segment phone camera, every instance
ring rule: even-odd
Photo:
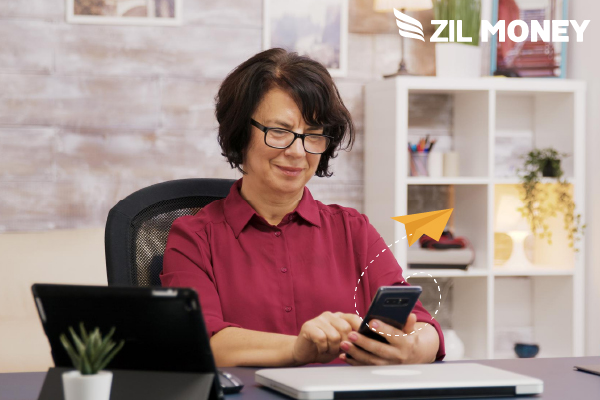
[[[404,306],[408,304],[409,300],[405,298],[386,298],[384,302],[384,306]]]

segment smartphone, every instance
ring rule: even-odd
[[[378,290],[372,301],[368,311],[358,331],[361,334],[384,343],[389,343],[384,336],[372,330],[367,324],[371,319],[377,319],[385,323],[402,330],[410,314],[417,302],[422,290],[421,286],[382,286]]]

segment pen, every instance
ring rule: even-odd
[[[431,151],[436,142],[435,138],[433,141],[432,139],[431,145],[429,147],[429,152]]]

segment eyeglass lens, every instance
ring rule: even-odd
[[[293,133],[284,130],[276,129],[269,129],[266,135],[266,141],[269,146],[280,148],[286,148],[291,144],[295,137]],[[329,138],[321,135],[311,135],[304,138],[304,147],[307,152],[314,153],[322,153],[326,150],[329,143]]]

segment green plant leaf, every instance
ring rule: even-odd
[[[80,358],[75,351],[68,340],[66,335],[64,333],[59,336],[59,338],[68,355],[72,362],[75,369],[80,370],[81,363],[81,359]]]
[[[68,328],[71,334],[74,343],[78,353],[81,355],[85,350],[85,345],[78,336],[72,327]]]
[[[101,366],[112,349],[115,347],[116,343],[113,341],[109,341],[105,347],[104,347],[102,352],[98,355],[97,359],[94,361],[94,365],[99,371],[101,368]]]
[[[124,345],[125,341],[121,340],[119,344],[112,352],[107,355],[104,361],[101,365],[99,369],[100,370],[104,369],[108,364],[114,357],[122,348]]]
[[[82,322],[81,321],[79,326],[80,328],[81,337],[83,342],[87,342],[88,338],[88,335],[84,327],[84,323]]]
[[[84,366],[87,368],[90,374],[94,374],[95,372],[93,369],[93,360],[94,356],[93,347],[93,342],[92,338],[97,334],[98,329],[97,328],[89,335],[88,340],[85,344],[85,350],[82,356]]]
[[[84,352],[81,357],[82,359],[82,363],[80,371],[82,375],[90,375],[96,373],[97,371],[95,373],[90,362],[86,354]]]

